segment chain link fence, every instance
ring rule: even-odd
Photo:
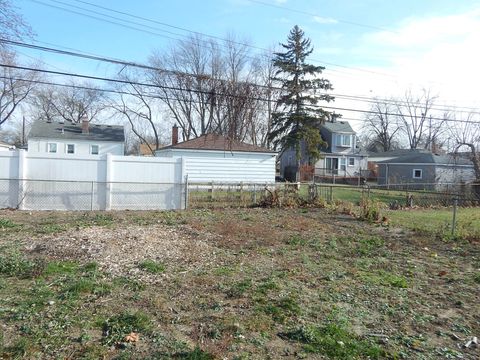
[[[423,190],[418,190],[418,183],[411,187],[406,184],[395,186],[363,185],[359,186],[347,185],[340,185],[312,183],[308,184],[285,183],[267,184],[223,183],[209,182],[211,183],[188,183],[188,201],[189,207],[200,208],[245,207],[259,205],[268,196],[274,195],[281,204],[289,201],[285,198],[293,196],[305,202],[320,199],[328,202],[343,201],[359,205],[367,199],[388,205],[392,209],[410,207],[453,206],[455,199],[459,206],[480,206],[480,185],[462,186],[462,187],[451,185],[442,187],[443,191]],[[427,189],[439,184],[425,184]]]
[[[180,209],[185,207],[185,199],[186,189],[185,184],[161,183],[115,182],[68,181],[6,179],[0,179],[0,208],[10,208],[26,210],[147,210]]]

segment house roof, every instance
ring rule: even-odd
[[[377,152],[369,151],[368,154],[370,158],[377,158],[398,157],[406,155],[410,155],[416,153],[430,153],[430,151],[423,149],[397,149],[393,150]]]
[[[6,143],[2,141],[0,141],[0,146],[5,147],[14,147],[14,145]]]
[[[334,122],[326,122],[321,126],[324,128],[333,133],[350,133],[355,134],[355,132],[347,121],[336,121]]]
[[[266,148],[257,146],[234,140],[229,139],[223,135],[213,134],[209,134],[203,135],[194,139],[178,143],[178,144],[165,147],[159,150],[168,149],[183,149],[200,150],[223,151],[257,152],[266,153],[275,153],[275,152]]]
[[[33,124],[28,138],[66,139],[71,140],[107,141],[116,142],[125,142],[124,128],[123,126],[113,125],[89,124],[89,133],[82,133],[82,124],[74,124],[70,122],[61,123],[55,122],[48,123],[43,121],[35,121]]]
[[[378,162],[377,164],[406,164],[404,165],[413,164],[425,164],[448,165],[472,165],[471,161],[467,159],[459,157],[455,157],[450,155],[442,155],[434,154],[430,152],[422,151],[416,152],[411,152],[407,154],[403,155],[387,160]]]

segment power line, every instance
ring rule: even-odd
[[[208,77],[208,75],[179,72],[174,70],[161,68],[144,64],[95,55],[91,55],[80,52],[69,51],[26,43],[18,41],[4,39],[0,38],[0,43],[32,49],[74,57],[84,58],[90,60],[106,62],[118,65],[140,68],[146,70],[156,71],[178,75],[202,78]],[[383,103],[395,105],[401,104],[416,105],[422,105],[417,102],[408,102],[396,99],[390,99],[371,97],[332,93],[331,95],[337,98],[342,99],[356,101],[360,101],[368,103]],[[472,112],[472,110],[477,110],[477,108],[464,106],[446,105],[448,107],[432,107],[432,110],[443,111],[449,111]],[[266,88],[274,90],[281,90],[279,87],[268,87],[264,85],[253,83],[248,83],[260,88]]]
[[[211,92],[203,90],[191,89],[183,89],[178,87],[168,86],[130,81],[100,77],[78,74],[47,70],[38,69],[20,66],[5,64],[0,64],[0,67],[12,68],[27,71],[39,72],[44,73],[67,76],[110,82],[133,85],[137,85],[168,90],[182,91],[206,94],[211,96]],[[378,112],[370,110],[366,110],[353,108],[328,106],[329,105],[311,105],[311,107],[333,110],[355,112],[365,114],[377,114]],[[240,98],[248,100],[253,100],[257,101],[275,103],[276,101],[268,98],[241,96],[232,94],[216,93],[215,95],[230,97],[235,98]],[[456,122],[480,124],[478,121],[449,119],[433,117],[429,117],[430,120],[436,120],[446,122]],[[387,112],[382,112],[382,114],[392,116],[404,116],[404,114]]]
[[[324,18],[324,16],[302,10],[296,9],[291,8],[276,4],[269,3],[264,1],[254,0],[247,0],[247,1],[269,7],[285,10],[291,12],[298,13],[304,15],[315,17],[320,17]],[[396,33],[394,31],[381,27],[344,20],[338,19],[331,19],[336,22],[370,29],[384,31],[392,33]]]
[[[178,38],[174,38],[147,30],[137,28],[128,25],[86,14],[77,11],[54,5],[45,3],[38,0],[29,0],[29,1],[46,6],[94,19],[100,21],[102,21],[130,29],[147,33],[153,35],[159,36],[174,40],[179,40]],[[360,72],[378,75],[392,78],[389,80],[398,79],[397,75],[370,70],[349,66],[328,62],[322,60],[311,58],[311,61],[326,65],[352,70]],[[219,39],[227,43],[233,43],[238,44],[266,52],[273,55],[269,49],[264,48],[219,37],[183,28],[180,28],[184,31],[212,38]],[[116,19],[123,22],[134,24],[145,27],[152,28],[152,27],[127,20],[111,16],[103,13],[102,16]],[[60,3],[64,5],[77,8],[89,12],[93,12],[92,10],[83,8],[56,0],[48,0],[56,3]],[[113,12],[122,13],[110,8],[104,7],[100,7],[103,8]],[[148,21],[155,22],[155,20],[148,19]],[[160,31],[167,32],[169,31],[158,29]],[[93,4],[89,3],[92,6],[99,7]],[[167,25],[172,27],[179,28],[172,25]],[[180,36],[186,36],[179,34],[174,34]],[[101,14],[98,11],[94,13]],[[338,70],[330,70],[334,72]]]

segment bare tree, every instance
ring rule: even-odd
[[[56,90],[54,86],[45,85],[40,87],[36,87],[33,91],[31,96],[29,97],[28,102],[30,106],[31,112],[31,116],[34,121],[39,120],[39,121],[52,122],[56,120],[60,116],[54,104],[57,96]]]
[[[423,146],[425,147],[431,113],[436,97],[431,95],[429,90],[424,89],[420,96],[414,96],[411,90],[407,91],[403,99],[397,101],[396,106],[398,114],[398,125],[401,129],[402,132],[407,138],[410,149],[416,149]],[[431,125],[440,126],[440,124],[433,124]]]
[[[384,102],[378,99],[372,104],[370,111],[372,111],[366,117],[363,132],[369,144],[368,147],[371,150],[389,151],[398,146],[398,142],[397,139],[400,128],[398,125],[396,117],[393,115],[395,111],[395,106],[389,101]]]
[[[151,57],[151,63],[156,67],[171,70],[150,72],[150,79],[158,88],[158,95],[164,102],[170,115],[181,128],[184,141],[211,132],[224,135],[231,139],[256,142],[259,122],[262,111],[259,99],[260,94],[259,87],[255,83],[259,72],[257,68],[256,59],[250,56],[247,41],[236,39],[234,35],[229,35],[226,42],[220,43],[210,39],[205,39],[197,34],[187,40],[181,41],[167,53],[162,55],[156,54]]]
[[[92,85],[88,83],[79,84],[72,82],[71,86],[58,89],[53,95],[52,101],[50,105],[54,108],[56,113],[64,120],[74,123],[80,123],[82,118],[87,117],[89,121],[93,121],[98,117],[99,113],[105,109],[106,105],[106,98],[103,92]]]
[[[14,53],[9,51],[6,49],[0,49],[0,62],[5,65],[1,67],[0,88],[0,125],[1,125],[11,118],[20,104],[28,97],[34,87],[35,80],[37,79],[37,74],[33,71],[29,71],[19,70],[12,67],[17,65],[17,59]]]
[[[221,54],[217,44],[212,40],[205,40],[198,35],[192,35],[189,39],[179,42],[170,51],[163,55],[155,54],[151,57],[151,62],[155,67],[169,69],[173,71],[154,71],[150,73],[150,80],[158,86],[158,95],[165,103],[171,115],[182,130],[182,134],[184,141],[213,131],[214,110],[217,105],[219,91],[218,86],[222,64]]]
[[[145,86],[139,85],[142,74],[134,71],[122,72],[120,79],[124,82],[129,82],[129,84],[125,84],[119,87],[121,93],[118,98],[112,99],[111,106],[115,113],[124,117],[129,122],[131,130],[140,141],[141,144],[145,144],[153,155],[155,151],[159,149],[164,143],[161,138],[161,132],[159,126],[155,118],[158,111],[158,99],[155,99],[150,88]]]
[[[467,148],[469,152],[471,161],[473,163],[476,182],[480,184],[480,119],[476,118],[474,113],[470,113],[466,120],[457,122],[449,127],[450,136],[455,140],[455,152],[459,152],[463,148]]]
[[[18,40],[26,38],[32,38],[34,34],[31,28],[25,21],[22,16],[18,13],[18,9],[14,6],[10,0],[0,0],[0,38],[7,40]],[[4,43],[0,41],[0,46],[5,47]]]

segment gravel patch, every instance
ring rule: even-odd
[[[93,261],[99,264],[101,269],[113,276],[131,276],[140,277],[144,280],[155,281],[162,277],[167,277],[168,272],[158,275],[147,274],[137,266],[144,260],[152,260],[164,264],[166,268],[173,267],[186,272],[209,264],[215,261],[216,254],[215,249],[209,243],[208,238],[214,236],[204,233],[200,236],[194,231],[185,227],[181,228],[175,228],[163,225],[137,226],[133,225],[127,227],[109,228],[96,226],[69,230],[63,233],[52,235],[47,235],[34,239],[32,243],[26,246],[26,250],[42,254],[54,259],[69,260],[76,260],[82,262],[88,262]]]

